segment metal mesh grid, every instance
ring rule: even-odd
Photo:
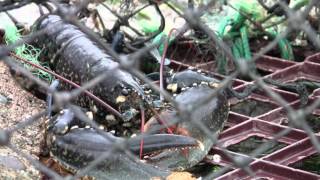
[[[317,35],[317,30],[313,29],[306,19],[311,10],[318,9],[319,0],[310,0],[307,6],[302,11],[294,11],[288,8],[281,0],[278,5],[284,8],[288,25],[286,30],[254,55],[250,60],[234,66],[231,73],[225,76],[213,73],[222,79],[220,85],[213,94],[208,94],[208,99],[216,96],[218,91],[224,90],[235,79],[233,86],[238,91],[251,84],[252,79],[263,91],[255,92],[248,98],[259,101],[273,104],[272,109],[253,116],[239,113],[231,112],[227,125],[228,129],[222,132],[218,142],[216,136],[212,135],[202,123],[188,121],[208,135],[213,141],[217,142],[210,153],[213,159],[208,158],[204,161],[222,166],[219,170],[209,174],[206,178],[214,178],[225,179],[257,177],[265,178],[270,177],[277,177],[283,179],[298,179],[302,177],[318,180],[319,176],[305,171],[288,168],[289,165],[299,161],[300,154],[306,157],[320,152],[320,148],[317,131],[313,130],[307,122],[308,115],[317,113],[320,102],[317,95],[317,90],[310,96],[308,105],[303,108],[298,107],[299,98],[296,94],[273,88],[267,85],[259,74],[248,70],[251,64],[255,62],[257,67],[263,70],[270,71],[268,77],[286,82],[301,78],[307,78],[318,82],[318,72],[319,60],[318,55],[311,56],[302,63],[286,62],[268,57],[264,55],[277,45],[278,41],[293,31],[304,31],[309,40],[316,48],[320,48],[320,40]],[[153,89],[161,93],[164,99],[173,104],[183,116],[181,119],[185,119],[192,110],[182,108],[173,99],[170,94],[158,88],[141,72],[137,69],[132,68],[133,64],[144,54],[155,46],[151,45],[136,51],[127,58],[120,56],[105,43],[97,38],[96,35],[78,21],[74,14],[87,6],[90,1],[77,1],[73,12],[68,10],[57,2],[52,0],[52,4],[57,7],[55,11],[63,20],[76,26],[91,37],[113,57],[119,63],[118,67],[130,73],[149,85]],[[107,74],[102,74],[82,86],[69,92],[51,92],[48,84],[34,77],[29,71],[17,66],[10,53],[14,48],[37,37],[41,37],[44,32],[34,32],[15,44],[8,46],[0,45],[0,59],[9,66],[19,68],[23,74],[54,95],[55,101],[54,109],[71,103],[72,99],[78,96],[86,90],[96,85],[105,78]],[[222,2],[210,1],[208,4],[192,10],[188,9],[179,14],[183,17],[191,28],[198,30],[207,35],[214,44],[214,51],[222,51],[231,62],[237,62],[230,49],[223,41],[205,25],[199,21],[199,16],[213,6],[219,6]],[[11,134],[16,131],[36,122],[48,112],[42,112],[12,127],[0,130],[1,145],[8,147],[30,161],[37,169],[54,179],[64,179],[60,175],[45,166],[18,149],[10,142]],[[264,137],[270,140],[264,142],[247,155],[231,152],[228,147],[254,136]],[[138,159],[125,149],[126,141],[117,143],[110,151],[104,153],[102,157],[94,161],[74,175],[67,178],[76,179],[84,175],[115,151],[122,149],[130,157],[136,160]],[[196,62],[203,71],[212,71],[216,66],[209,66],[211,57],[206,56],[210,49],[204,50],[196,49],[196,56],[200,56],[200,60]],[[1,12],[20,7],[30,3],[44,3],[44,2],[25,0],[27,1],[1,1]],[[261,156],[270,146],[277,142],[285,143],[285,147],[270,154]],[[99,127],[96,123],[89,120],[78,108],[71,106],[80,117],[95,127]],[[175,62],[179,68],[186,68],[191,63]],[[239,75],[248,76],[251,80],[238,80]],[[214,158],[217,153],[223,159],[216,161]],[[171,58],[178,54],[172,49]],[[270,64],[266,64],[268,58],[270,58]],[[153,5],[158,2],[148,1]],[[130,8],[124,6],[121,8]],[[144,136],[144,133],[138,136]]]

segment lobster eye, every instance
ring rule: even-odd
[[[129,93],[130,92],[126,89],[122,89],[121,94],[125,96],[127,96]]]

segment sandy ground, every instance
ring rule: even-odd
[[[0,95],[3,99],[0,103],[0,128],[6,129],[25,120],[27,118],[45,109],[45,103],[26,91],[21,89],[21,87],[17,85],[11,76],[8,69],[3,62],[0,62]],[[6,147],[0,147],[0,179],[39,179],[40,175],[38,171],[25,159],[20,155],[14,152],[10,149]],[[35,122],[37,123],[28,126],[12,134],[11,142],[21,151],[31,156],[35,159],[38,159],[37,155],[39,151],[40,140],[43,133],[40,128],[40,121]]]

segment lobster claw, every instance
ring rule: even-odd
[[[113,149],[115,143],[125,140],[124,138],[116,137],[112,134],[104,131],[103,134],[98,133],[95,129],[83,128],[78,128],[76,129],[72,129],[67,133],[63,135],[58,135],[51,133],[48,140],[51,152],[51,156],[71,171],[75,171],[86,166],[95,159],[100,158],[107,152]],[[108,158],[100,163],[97,167],[94,172],[101,171],[111,176],[119,177],[119,174],[134,174],[137,176],[146,177],[146,174],[149,170],[152,177],[157,176],[165,176],[168,172],[165,170],[160,170],[155,168],[151,165],[137,161],[133,161],[122,153],[122,151],[117,150],[112,152]],[[197,140],[191,137],[167,134],[154,134],[152,135],[147,135],[143,137],[144,142],[143,147],[143,154],[149,154],[160,151],[165,149],[187,147],[197,146],[198,144]],[[134,154],[139,154],[140,149],[141,137],[133,137],[128,139],[125,147]],[[144,168],[148,171],[143,171],[139,168]],[[141,170],[141,175],[138,174]],[[94,174],[95,177],[98,174]],[[131,165],[127,164],[134,163]]]
[[[143,138],[143,153],[145,154],[149,154],[151,153],[174,148],[178,148],[191,147],[198,146],[198,141],[195,139],[191,137],[179,135],[169,134],[155,134],[151,135],[148,135]],[[140,151],[141,137],[137,138],[131,138],[128,140],[128,144],[130,149],[134,154],[138,154]]]
[[[215,89],[203,84],[196,87],[191,87],[178,95],[174,98],[180,105],[182,107],[187,107],[193,104],[192,110],[188,117],[182,116],[175,109],[163,111],[160,115],[160,119],[165,120],[175,132],[176,133],[187,135],[192,137],[198,140],[199,144],[196,148],[185,150],[182,148],[177,149],[174,151],[169,151],[165,150],[158,154],[146,158],[147,162],[158,167],[181,171],[192,167],[200,162],[208,153],[216,141],[210,134],[216,136],[222,129],[228,117],[228,112],[229,110],[227,98],[224,91],[220,92],[214,97],[208,99],[208,95],[214,93]],[[209,135],[189,121],[200,122],[207,127],[210,132]],[[161,124],[157,121],[153,121],[149,120],[147,124],[150,130],[158,129]],[[172,122],[177,122],[182,118],[186,118],[181,120],[178,125],[171,126]],[[206,100],[208,101],[205,105],[200,103]]]
[[[98,133],[95,129],[81,128],[75,129],[71,129],[67,134],[63,135],[52,135],[53,140],[51,144],[53,149],[55,145],[59,149],[69,149],[72,151],[84,151],[89,152],[88,154],[92,153],[93,156],[97,156],[100,152],[104,152],[110,150],[113,146],[113,144],[118,142],[124,140],[124,138],[116,137],[111,133],[107,132],[103,132],[103,134]],[[147,154],[159,151],[166,149],[188,147],[197,146],[198,144],[197,140],[191,137],[179,135],[169,134],[154,134],[150,135],[145,135],[143,138],[143,153]],[[140,137],[132,137],[127,140],[127,148],[134,154],[139,154],[140,150],[140,146],[142,138]]]

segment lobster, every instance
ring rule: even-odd
[[[57,73],[81,85],[102,73],[107,73],[107,78],[89,90],[107,103],[117,109],[123,114],[132,114],[126,121],[140,124],[139,120],[134,117],[141,104],[146,103],[144,92],[137,79],[127,72],[117,68],[118,64],[92,40],[76,26],[66,23],[58,15],[49,15],[37,22],[34,27],[35,30],[46,30],[45,36],[35,40],[33,44],[43,47],[43,52],[40,58],[44,61],[48,61],[47,57],[52,57],[49,62],[50,68]],[[176,133],[182,135],[164,134],[152,134],[144,137],[144,147],[143,152],[147,154],[145,158],[147,163],[133,162],[122,154],[114,154],[88,174],[99,178],[106,177],[114,177],[133,176],[140,179],[147,174],[140,169],[149,169],[152,176],[166,176],[170,170],[183,170],[193,166],[202,160],[214,143],[213,139],[188,121],[183,120],[176,125]],[[62,114],[57,114],[48,126],[46,142],[53,157],[59,162],[75,171],[80,169],[107,150],[112,148],[112,144],[121,138],[107,132],[103,136],[95,130],[83,128],[77,129],[71,127],[80,121],[68,110],[63,110]],[[176,81],[186,81],[182,85],[181,92],[175,96],[175,100],[184,107],[207,99],[208,94],[213,91],[218,80],[196,73],[189,76],[181,75],[183,72],[176,74],[170,84]],[[229,109],[225,92],[222,92],[208,101],[207,105],[200,108],[196,108],[190,117],[199,121],[206,125],[212,133],[219,133],[227,119]],[[89,108],[95,115],[94,120],[106,126],[107,131],[115,131],[117,136],[129,135],[125,131],[134,131],[135,127],[123,129],[121,125],[125,120],[106,113],[103,108],[86,96],[78,96],[75,103],[83,107]],[[174,106],[164,109],[160,116],[169,123],[180,118],[178,111]],[[131,137],[128,141],[129,145],[128,149],[135,154],[141,139]],[[67,84],[63,82],[59,88],[65,90],[73,89]],[[151,118],[149,131],[153,131],[157,124]],[[187,155],[182,152],[186,149],[190,149]],[[182,80],[183,76],[187,79]]]

